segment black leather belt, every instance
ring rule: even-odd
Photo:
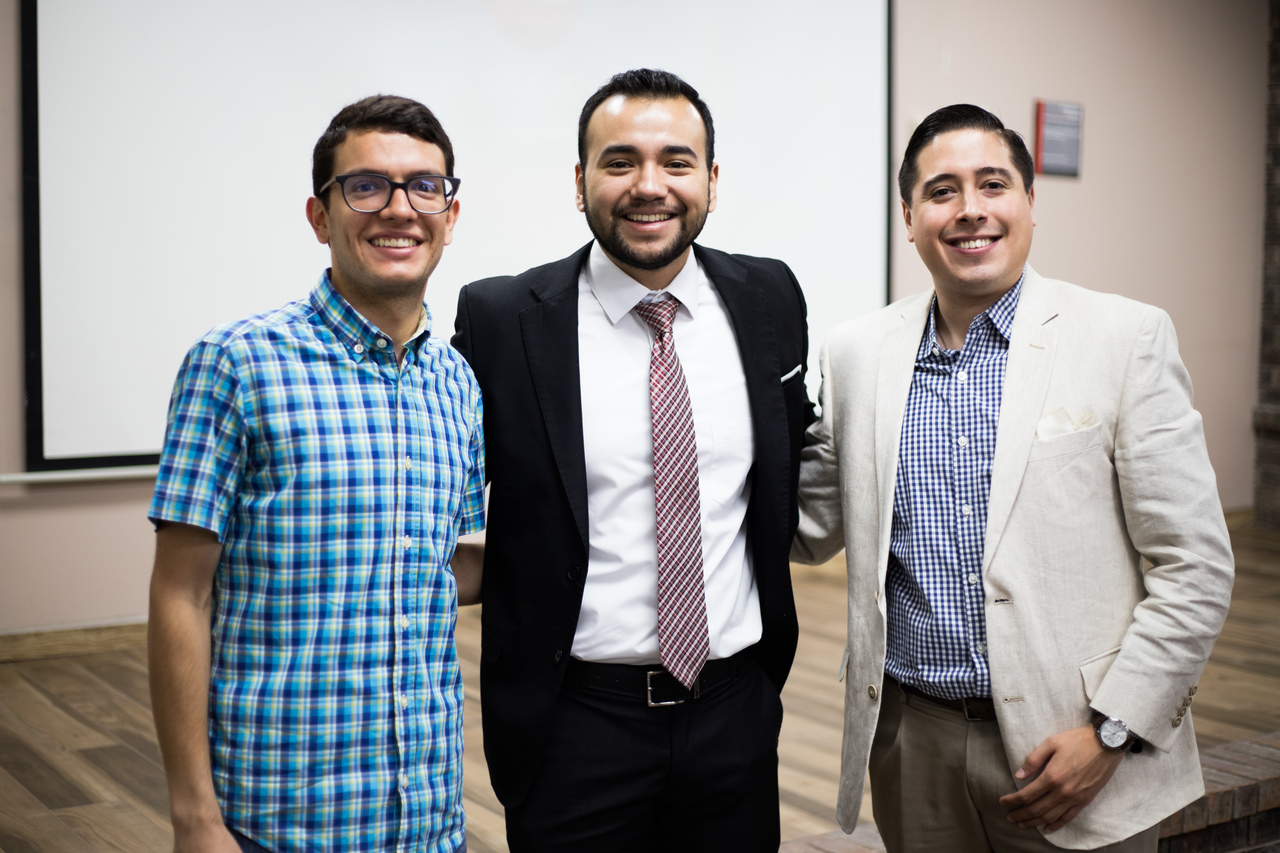
[[[751,649],[745,649],[728,658],[706,661],[692,687],[686,688],[658,664],[648,665],[632,665],[589,662],[571,658],[565,674],[565,682],[643,700],[650,708],[681,704],[731,681],[744,671],[750,661]]]
[[[914,687],[897,681],[886,673],[885,680],[898,686],[907,694],[960,713],[969,721],[997,721],[993,699],[985,697],[969,697],[957,699],[949,699],[932,696]]]

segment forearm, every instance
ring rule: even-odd
[[[155,565],[151,580],[148,631],[149,676],[154,717],[169,789],[171,816],[175,832],[175,849],[206,849],[201,842],[225,832],[213,785],[208,730],[208,704],[211,664],[212,585],[222,548],[211,531],[169,523],[158,530]]]
[[[484,544],[482,535],[478,537],[468,537],[460,541],[450,562],[455,578],[459,607],[481,603],[481,591],[483,572]]]
[[[149,673],[154,717],[168,782],[172,818],[176,834],[199,831],[200,827],[221,826],[222,818],[212,781],[208,732],[208,707],[210,660],[210,609],[153,591],[148,631]]]

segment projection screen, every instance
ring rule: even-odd
[[[426,291],[436,334],[451,335],[458,288],[473,279],[518,271],[565,256],[591,239],[573,198],[577,116],[584,100],[614,72],[644,65],[677,72],[698,89],[714,113],[720,169],[718,204],[699,241],[727,251],[782,258],[795,270],[810,305],[811,392],[816,394],[818,348],[833,324],[885,304],[887,270],[888,0],[769,2],[698,0],[630,6],[575,0],[519,0],[380,2],[237,0],[208,4],[151,0],[24,0],[24,175],[27,295],[28,469],[45,470],[149,463],[161,446],[171,384],[186,349],[211,326],[306,297],[329,260],[304,220],[312,146],[332,115],[345,104],[377,91],[413,97],[433,108],[453,140],[462,184],[459,227]]]

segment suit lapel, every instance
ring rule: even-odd
[[[1028,266],[1011,331],[1010,347],[1001,401],[983,552],[983,572],[988,569],[1006,525],[1022,481],[1051,378],[1055,356],[1059,324],[1055,322],[1058,310],[1049,286]]]
[[[876,388],[875,415],[875,451],[880,519],[878,564],[882,581],[888,565],[888,556],[902,425],[916,358],[932,301],[932,292],[901,304],[897,327],[888,330],[881,348]]]
[[[530,288],[538,302],[520,313],[520,323],[530,372],[554,458],[585,548],[588,544],[588,507],[583,435],[578,336],[578,274],[590,248],[589,244],[582,251],[550,267]]]

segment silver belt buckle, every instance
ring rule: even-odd
[[[661,707],[682,704],[687,700],[683,699],[678,699],[666,701],[655,702],[652,698],[652,676],[658,674],[665,674],[664,670],[646,671],[646,698],[648,707]],[[697,693],[695,685],[694,697],[696,698]]]

